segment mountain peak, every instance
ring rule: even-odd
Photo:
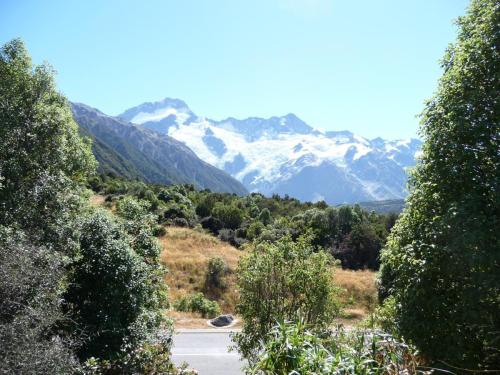
[[[143,124],[147,122],[157,122],[170,117],[180,118],[183,122],[189,119],[192,119],[196,117],[194,113],[190,109],[185,102],[179,99],[166,97],[162,100],[154,102],[146,102],[127,110],[118,116],[123,119],[138,124]]]
[[[420,141],[400,140],[368,139],[348,131],[317,131],[293,113],[266,118],[254,117],[239,119],[231,117],[218,121],[197,117],[187,118],[185,102],[167,98],[150,106],[141,105],[131,114],[133,122],[141,123],[145,127],[170,136],[186,144],[203,160],[224,170],[243,183],[249,191],[256,191],[266,194],[289,194],[303,200],[315,200],[320,194],[328,203],[334,203],[403,198],[406,194],[406,168],[415,164],[415,156],[420,145]]]

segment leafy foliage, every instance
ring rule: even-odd
[[[166,300],[161,288],[162,284],[157,282],[158,276],[145,261],[130,245],[132,241],[118,224],[105,213],[97,212],[85,219],[82,226],[80,256],[72,265],[73,271],[70,278],[70,284],[65,296],[66,303],[74,314],[74,321],[89,336],[79,351],[80,358],[96,357],[107,359],[113,358],[125,345],[133,345],[145,340],[152,329],[158,327],[163,320],[160,309]]]
[[[376,331],[361,331],[345,332],[341,327],[334,331],[315,332],[308,329],[306,325],[300,321],[296,323],[280,323],[270,331],[263,353],[257,362],[246,371],[250,374],[349,374],[355,375],[362,374],[416,374],[419,363],[415,349],[387,334]]]
[[[195,293],[191,295],[185,296],[174,302],[173,306],[177,311],[190,312],[200,313],[203,318],[212,318],[220,314],[221,310],[219,306],[216,301],[212,301],[204,297],[202,293]]]
[[[498,334],[500,330],[500,274],[498,266],[500,262],[499,218],[500,168],[499,148],[500,124],[498,96],[500,71],[500,3],[496,0],[473,0],[465,17],[459,19],[459,33],[456,43],[450,46],[442,62],[444,70],[437,93],[427,104],[422,116],[422,133],[425,139],[421,161],[414,171],[410,182],[411,190],[406,209],[396,224],[383,255],[382,281],[383,295],[392,295],[394,299],[396,324],[401,334],[412,341],[428,356],[436,361],[441,360],[453,366],[477,369],[498,368],[500,357]]]
[[[59,285],[63,279],[64,269],[61,260],[46,248],[32,245],[23,233],[17,230],[0,226],[0,374],[45,374],[50,373],[69,374],[79,366],[71,351],[73,344],[56,330],[57,325],[65,318],[60,310],[61,292]]]
[[[219,257],[214,257],[209,259],[207,268],[207,272],[205,282],[205,289],[213,289],[211,288],[223,289],[226,287],[223,278],[228,271],[228,268],[223,258]]]
[[[24,229],[26,235],[43,244],[50,244],[67,253],[75,250],[74,237],[66,223],[72,222],[74,214],[81,205],[80,198],[78,194],[79,184],[85,182],[87,176],[92,173],[96,165],[90,149],[89,142],[80,138],[70,112],[66,99],[56,91],[54,82],[52,69],[47,65],[33,67],[31,60],[22,42],[16,39],[3,46],[0,52],[0,140],[0,224],[8,226],[15,222]]]
[[[84,183],[95,184],[98,178],[88,179],[96,165],[88,141],[80,138],[66,100],[55,88],[52,69],[45,65],[34,68],[22,42],[15,40],[4,46],[0,52],[0,195],[0,354],[1,373],[58,374],[72,373],[80,368],[74,349],[82,362],[96,355],[98,362],[108,360],[113,372],[135,363],[137,369],[162,363],[167,366],[171,338],[158,340],[159,328],[165,328],[165,335],[171,335],[161,310],[166,306],[166,293],[163,279],[164,271],[159,262],[159,247],[152,235],[157,219],[149,212],[158,205],[158,198],[150,191],[141,187],[141,200],[129,197],[117,204],[118,221],[89,207]]]
[[[258,243],[266,241],[275,241],[287,235],[294,240],[306,233],[310,233],[312,244],[331,253],[342,262],[342,267],[354,269],[378,269],[380,248],[385,244],[388,233],[394,224],[397,214],[378,214],[362,210],[360,206],[329,207],[325,202],[312,203],[299,201],[286,196],[282,198],[276,194],[269,198],[257,193],[242,197],[231,194],[211,192],[207,190],[198,191],[191,185],[175,185],[169,186],[149,185],[136,181],[128,181],[115,179],[108,176],[101,176],[91,180],[90,186],[97,192],[108,195],[106,199],[119,205],[123,195],[130,195],[146,203],[147,211],[156,216],[158,224],[195,227],[199,224],[203,228],[236,247],[244,249],[249,242]]]
[[[241,260],[237,273],[240,296],[240,300],[237,306],[237,312],[243,318],[244,324],[242,331],[234,336],[238,349],[243,356],[251,361],[255,360],[267,334],[277,321],[297,319],[304,316],[304,321],[314,327],[321,327],[328,326],[339,311],[335,288],[332,282],[332,258],[323,252],[314,252],[310,243],[310,238],[300,238],[297,242],[293,242],[288,236],[275,243],[262,243]]]
[[[243,212],[239,208],[234,205],[227,205],[217,202],[212,210],[212,215],[223,223],[223,228],[232,229],[234,230],[240,226],[243,220]]]

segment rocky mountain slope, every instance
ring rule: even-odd
[[[213,191],[226,192],[241,194],[248,193],[243,185],[226,173],[199,159],[187,146],[167,135],[158,133],[145,128],[136,126],[120,119],[106,115],[99,111],[84,104],[72,103],[73,117],[80,127],[82,134],[90,136],[93,140],[93,151],[99,163],[100,172],[111,172],[116,175],[128,178],[136,178],[151,183],[174,184],[191,183],[200,188],[208,188]]]
[[[293,114],[265,119],[254,117],[241,120],[230,118],[221,121],[217,121],[198,116],[181,100],[168,98],[158,102],[142,104],[126,111],[118,117],[163,134],[167,134],[188,146],[203,160],[227,172],[240,181],[250,191],[257,191],[267,195],[275,193],[283,195],[287,194],[302,200],[315,201],[324,200],[332,204],[405,198],[406,190],[407,169],[414,165],[422,142],[417,139],[398,140],[368,139],[346,131],[320,131],[310,126]]]

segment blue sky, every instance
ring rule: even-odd
[[[422,109],[424,100],[432,95],[441,72],[439,62],[447,45],[454,40],[456,31],[453,19],[464,14],[468,1],[462,0],[210,0],[145,0],[139,1],[59,0],[36,1],[0,0],[0,44],[18,36],[24,40],[35,62],[49,61],[58,72],[57,81],[60,89],[70,100],[83,102],[113,115],[143,102],[172,97],[183,99],[195,113],[213,118],[283,115],[292,112],[314,127],[332,130],[349,130],[367,137],[403,138],[417,135],[418,115]]]

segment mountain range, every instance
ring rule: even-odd
[[[184,144],[167,135],[159,133],[143,127],[134,125],[119,118],[106,115],[96,109],[80,103],[71,103],[73,117],[78,124],[82,135],[88,136],[93,140],[92,145],[93,152],[99,163],[99,171],[131,179],[138,179],[148,183],[169,184],[179,184],[190,183],[201,189],[207,188],[213,191],[233,193],[243,195],[248,192],[243,185],[228,174],[201,160]]]
[[[406,184],[408,168],[414,166],[422,143],[419,139],[387,140],[380,138],[368,139],[348,131],[322,131],[314,128],[293,114],[268,118],[253,117],[241,120],[230,117],[219,121],[196,115],[182,100],[167,98],[159,102],[145,103],[127,110],[118,116],[122,123],[132,123],[143,132],[152,131],[156,134],[170,137],[184,144],[205,162],[226,172],[242,183],[248,191],[269,195],[273,194],[288,195],[304,201],[324,200],[331,204],[400,199],[407,195]]]

